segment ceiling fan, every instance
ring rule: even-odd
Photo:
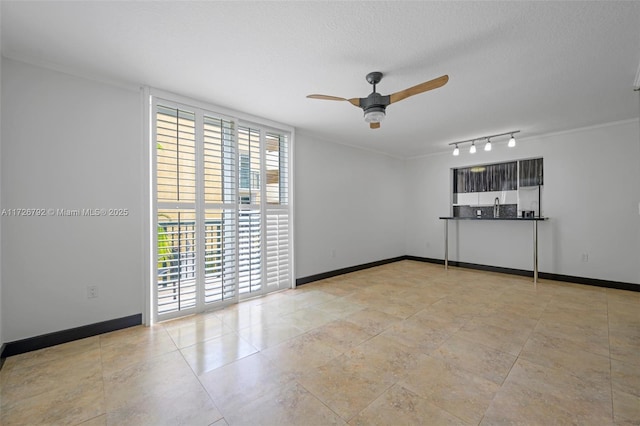
[[[366,75],[366,80],[373,85],[373,92],[365,98],[352,98],[348,99],[339,97],[317,94],[308,95],[306,98],[341,101],[348,101],[353,105],[363,109],[365,121],[369,123],[371,129],[376,129],[380,127],[380,123],[385,116],[386,107],[391,104],[402,100],[414,95],[441,87],[448,82],[449,76],[445,75],[389,95],[384,96],[376,92],[376,86],[381,80],[384,75],[380,72],[372,72]]]

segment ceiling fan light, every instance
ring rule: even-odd
[[[485,145],[484,150],[487,151],[491,151],[492,148],[491,141],[488,139],[486,144]]]
[[[510,137],[508,144],[508,147],[515,147],[516,145],[516,141],[513,135],[511,135],[511,139]]]
[[[453,152],[453,156],[458,156],[459,154],[459,149],[457,145],[456,144]]]
[[[384,108],[380,107],[373,107],[365,111],[364,116],[365,121],[369,123],[376,122],[381,122],[385,117],[385,112]]]

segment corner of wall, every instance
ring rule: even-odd
[[[637,165],[640,171],[640,91],[634,91],[638,96],[638,114],[639,120],[638,124],[639,128],[638,135]],[[637,187],[638,195],[637,193],[638,209],[638,213],[640,216],[640,187]],[[640,66],[639,64],[638,73],[636,79],[636,83],[640,85]],[[639,267],[638,272],[637,282],[640,282],[640,269]],[[640,246],[640,226],[638,232],[638,241]]]
[[[2,240],[2,226],[0,220],[0,355],[2,354],[2,350],[4,342],[3,334],[2,315],[2,266],[1,268],[2,260],[1,242]],[[1,20],[2,2],[0,2],[0,129],[2,129],[2,113],[1,109],[2,89],[2,83],[1,72],[2,68],[1,33],[2,35],[1,26]],[[2,136],[0,130],[0,211],[2,207],[2,181],[1,176],[2,168],[1,164],[2,156]],[[1,360],[0,365],[1,367]]]
[[[295,160],[295,244],[296,279],[402,256],[405,250],[403,225],[396,219],[398,210],[405,205],[404,174],[404,160],[399,158],[366,150],[332,141],[326,141],[313,135],[297,132],[296,137]]]

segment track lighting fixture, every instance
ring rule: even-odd
[[[471,143],[469,150],[469,154],[474,154],[476,151],[475,141],[478,140],[479,142],[486,139],[486,143],[484,147],[485,151],[492,151],[492,144],[491,139],[502,136],[511,135],[507,145],[509,147],[516,147],[516,141],[514,135],[520,132],[520,130],[514,130],[516,131],[511,131],[494,135],[490,135],[472,139],[449,143],[449,145],[454,145],[453,155],[458,156],[460,152],[458,145],[467,143]]]

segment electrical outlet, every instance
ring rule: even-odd
[[[588,262],[588,257],[589,259],[588,253],[583,253],[582,256],[582,262]]]
[[[98,286],[88,286],[87,289],[87,298],[90,299],[97,298],[98,296]]]

